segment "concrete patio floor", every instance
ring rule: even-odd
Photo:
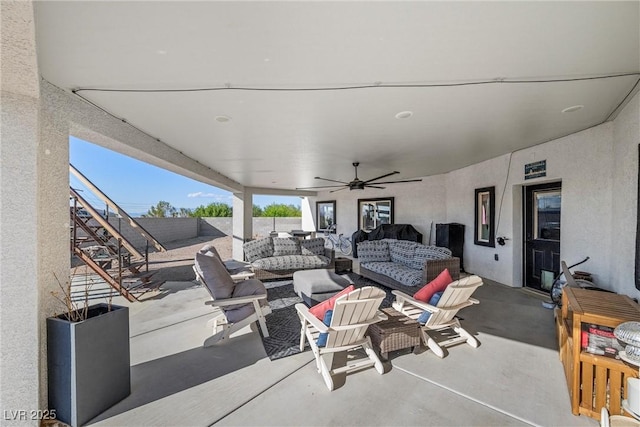
[[[317,372],[311,351],[272,361],[266,356],[259,333],[253,328],[246,328],[227,344],[205,348],[200,345],[211,332],[206,326],[211,309],[203,304],[208,298],[207,291],[192,281],[165,282],[160,296],[142,303],[113,302],[130,306],[132,394],[93,420],[90,425],[103,426],[316,425],[375,425],[500,426],[533,425],[556,426],[597,426],[596,421],[586,417],[572,415],[564,376],[556,347],[553,312],[542,307],[540,298],[523,291],[487,281],[475,294],[481,303],[460,312],[464,326],[478,337],[481,344],[476,350],[465,344],[453,347],[443,360],[422,348],[416,354],[401,350],[391,353],[384,376],[371,369],[347,375],[331,393]]]

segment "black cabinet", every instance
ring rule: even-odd
[[[464,224],[454,223],[449,223],[447,224],[436,224],[436,246],[445,247],[452,251],[452,256],[460,258],[460,267],[461,271],[464,271],[463,253],[464,235]]]

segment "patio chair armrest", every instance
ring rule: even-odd
[[[263,299],[266,299],[267,295],[265,294],[258,295],[253,295],[241,297],[215,300],[206,301],[205,304],[215,306],[221,307],[246,303],[249,303]]]
[[[417,300],[410,296],[402,292],[397,290],[393,290],[392,293],[397,297],[398,301],[402,304],[406,303],[414,306],[421,309],[426,310],[432,313],[436,313],[439,309],[422,301]]]
[[[362,326],[374,324],[388,319],[388,316],[382,312],[378,311],[375,316],[367,321],[362,322],[357,324],[353,324],[341,326],[330,327],[329,330],[333,330],[336,331],[353,329],[358,327],[362,327]]]
[[[295,307],[300,317],[302,318],[320,332],[326,332],[330,329],[327,326],[312,314],[309,311],[308,307],[301,303],[296,303]]]

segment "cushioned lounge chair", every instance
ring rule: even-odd
[[[248,279],[235,282],[218,256],[197,253],[193,267],[197,280],[201,282],[210,293],[212,300],[204,303],[215,308],[215,317],[210,320],[209,325],[213,327],[213,335],[205,340],[203,346],[207,347],[220,342],[225,342],[229,340],[231,334],[256,321],[260,324],[263,336],[268,337],[269,335],[265,320],[265,316],[272,313],[267,301],[267,293],[263,283],[256,279]]]

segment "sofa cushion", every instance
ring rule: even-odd
[[[412,267],[413,263],[414,255],[416,247],[420,244],[411,241],[393,240],[389,240],[389,250],[391,261],[404,265],[408,267]]]
[[[252,262],[258,259],[269,257],[273,255],[273,245],[271,236],[266,238],[264,238],[244,243],[243,246],[245,257],[247,261]]]
[[[273,256],[297,255],[301,254],[300,240],[294,237],[275,237],[272,238],[273,246]]]
[[[379,262],[386,262],[391,261],[388,242],[387,240],[377,240],[375,241],[364,241],[357,244],[357,249],[359,261],[360,263]]]
[[[392,279],[397,281],[406,286],[418,286],[422,284],[422,271],[408,267],[402,264],[388,261],[390,262],[377,262],[361,263],[361,266],[376,273],[384,275]]]
[[[328,267],[331,261],[328,257],[317,255],[284,255],[286,256],[269,257],[256,260],[257,261],[252,262],[252,267],[264,270],[298,270],[320,268],[324,268]]]
[[[200,253],[196,253],[195,260],[195,265],[196,269],[203,279],[211,295],[215,299],[226,299],[232,296],[235,285],[231,277],[218,257],[212,256],[208,256]]]
[[[414,252],[414,256],[412,261],[410,267],[419,269],[423,269],[424,263],[428,260],[433,260],[446,259],[451,258],[452,254],[451,250],[447,248],[443,247],[431,246],[417,245]]]
[[[438,292],[444,291],[449,284],[453,282],[453,280],[450,275],[449,270],[445,268],[436,278],[427,284],[414,294],[413,298],[417,300],[425,302],[429,302],[432,297]]]
[[[233,291],[232,298],[237,298],[255,295],[266,295],[266,289],[264,285],[260,280],[254,279],[248,279],[237,283]],[[255,312],[254,304],[251,302],[247,303],[228,306],[223,308],[228,321],[234,323],[241,321]],[[259,301],[261,306],[268,304],[266,298]]]
[[[309,239],[305,239],[300,241],[301,255],[325,255],[325,240],[321,236],[317,238]]]

